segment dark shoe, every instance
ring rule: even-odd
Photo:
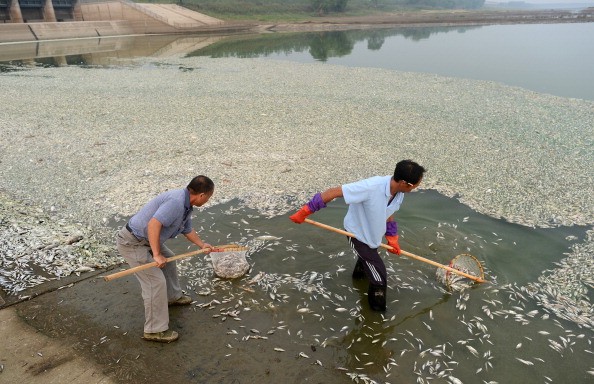
[[[184,295],[181,296],[181,297],[174,301],[168,303],[169,306],[180,306],[187,305],[191,304],[193,300],[192,299],[191,297]]]
[[[177,340],[179,336],[177,332],[170,330],[166,330],[166,331],[154,333],[144,333],[143,338],[148,341],[152,341],[165,343],[169,343]]]
[[[368,292],[368,299],[370,307],[373,311],[378,311],[382,312],[386,311],[386,287],[378,286],[374,286],[370,285]]]
[[[358,258],[354,269],[352,274],[352,278],[355,279],[363,279],[365,276],[365,270],[364,272],[362,261]]]

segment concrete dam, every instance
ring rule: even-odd
[[[242,31],[250,27],[234,24],[228,24],[223,21],[175,4],[135,3],[129,0],[108,0],[104,1],[88,0],[0,0],[0,43],[35,41],[95,37],[147,34],[185,34]]]

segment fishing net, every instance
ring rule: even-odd
[[[469,254],[460,254],[453,258],[448,266],[457,270],[484,280],[484,272],[481,263],[473,256]],[[436,274],[437,280],[441,282],[450,291],[460,291],[470,286],[474,283],[474,280],[451,271],[442,268],[438,268]]]
[[[227,248],[223,251],[214,251],[209,254],[212,262],[214,271],[216,275],[222,278],[232,279],[240,277],[247,273],[250,267],[250,266],[246,259],[248,247],[239,247],[235,248]]]

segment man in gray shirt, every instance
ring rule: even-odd
[[[116,242],[118,250],[130,266],[134,267],[155,261],[158,267],[135,272],[141,286],[145,310],[144,340],[170,343],[178,339],[178,333],[168,328],[169,320],[168,305],[189,305],[193,300],[188,296],[183,295],[179,283],[175,260],[167,263],[167,258],[175,254],[164,245],[166,240],[173,238],[181,233],[191,242],[202,248],[211,248],[210,244],[204,242],[192,227],[191,216],[194,206],[199,207],[205,204],[214,193],[214,183],[210,178],[200,175],[192,179],[187,188],[167,191],[159,195],[150,201],[118,232]]]

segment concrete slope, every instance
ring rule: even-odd
[[[210,45],[222,39],[224,37],[189,37],[177,39],[166,46],[154,52],[151,56],[154,57],[161,57],[180,56],[188,54]]]
[[[160,4],[136,3],[135,8],[146,13],[147,14],[153,16],[157,15],[157,19],[167,23],[167,24],[177,28],[190,28],[203,26],[218,25],[224,23],[221,20],[184,8],[174,4]]]

